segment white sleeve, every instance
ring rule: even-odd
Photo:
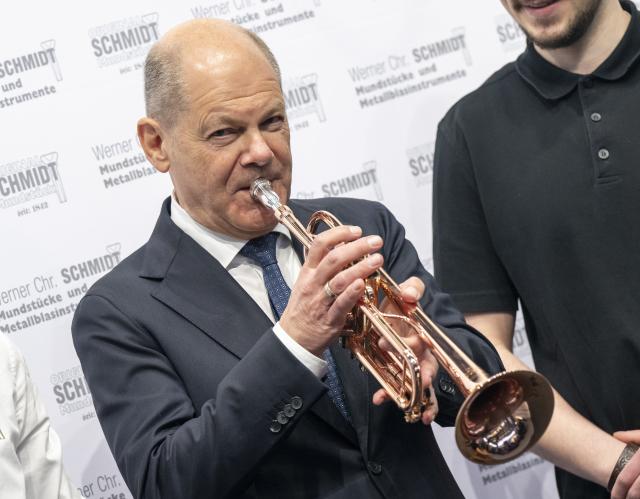
[[[273,330],[276,336],[293,355],[319,379],[325,376],[327,372],[327,362],[308,351],[287,334],[278,322],[274,325]]]
[[[64,499],[77,499],[81,497],[78,491],[70,482],[63,468],[61,443],[58,436],[51,426],[43,404],[39,399],[22,355],[16,351],[14,401],[15,399],[15,415],[19,442],[16,449],[18,458],[22,465],[27,499],[53,498]]]

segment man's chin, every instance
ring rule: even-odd
[[[530,41],[540,48],[549,49],[562,47],[564,42],[568,38],[567,30],[565,26],[551,24],[545,25],[538,23],[534,26],[529,26],[521,23],[521,27]]]
[[[549,50],[564,48],[572,45],[580,38],[570,33],[563,32],[559,33],[548,32],[546,33],[542,33],[537,36],[529,36],[532,42],[538,47],[542,49]]]
[[[245,231],[253,233],[266,233],[272,231],[278,223],[278,221],[274,213],[271,209],[261,206],[259,212],[252,216],[250,221],[245,226]]]
[[[527,36],[537,47],[549,50],[570,47],[579,41],[588,31],[594,20],[601,2],[597,1],[588,2],[584,0],[587,5],[579,10],[569,10],[571,6],[569,3],[554,3],[550,7],[557,7],[557,12],[547,16],[542,16],[536,19],[520,18],[520,25]]]

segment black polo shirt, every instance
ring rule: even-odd
[[[590,76],[578,76],[547,63],[530,45],[517,61],[502,68],[478,89],[458,102],[440,123],[436,145],[434,183],[434,253],[436,278],[464,312],[515,311],[520,299],[535,363],[573,407],[606,431],[640,428],[640,191],[640,20],[635,6],[626,0],[622,6],[633,15],[625,36],[610,57]],[[562,497],[608,497],[602,489],[587,492],[565,475],[559,477]]]

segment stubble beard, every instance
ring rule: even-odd
[[[568,47],[572,45],[582,38],[591,26],[602,3],[602,0],[583,0],[588,5],[582,5],[571,20],[563,32],[551,36],[543,37],[544,36],[537,37],[521,25],[521,28],[526,35],[534,44],[543,49],[555,49]]]

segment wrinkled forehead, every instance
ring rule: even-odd
[[[265,55],[248,37],[243,36],[230,40],[225,40],[215,43],[210,40],[184,48],[181,55],[182,74],[187,85],[223,85],[230,83],[241,86],[249,85],[256,80],[278,80],[278,76]]]
[[[200,123],[224,116],[242,121],[258,120],[269,114],[276,112],[285,112],[285,105],[278,77],[269,62],[259,53],[233,51],[223,52],[213,50],[204,52],[191,60],[185,61],[185,95],[190,117]]]

